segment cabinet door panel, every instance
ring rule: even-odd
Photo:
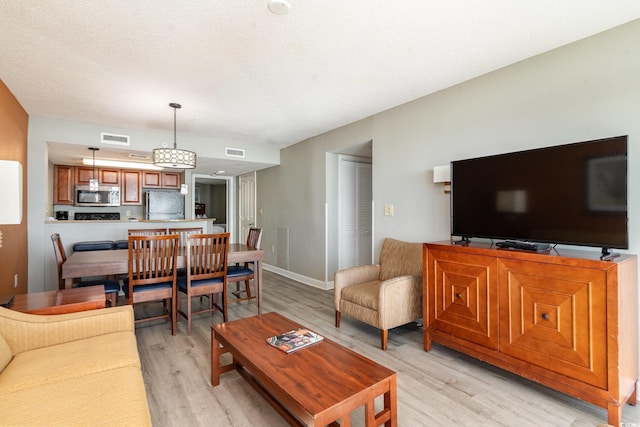
[[[120,181],[120,169],[112,169],[100,168],[99,171],[100,184],[105,185],[119,185]]]
[[[91,167],[76,167],[76,171],[75,182],[78,185],[88,185],[91,178],[94,178],[94,169]],[[97,169],[95,171],[95,178],[99,178],[99,173]]]
[[[501,301],[501,329],[500,348],[503,353],[522,359],[534,364],[602,388],[607,387],[606,342],[606,273],[601,270],[570,266],[544,265],[525,261],[501,259],[499,263],[499,277]]]
[[[177,172],[162,172],[162,188],[174,188],[179,189],[181,186],[180,177],[181,179],[181,173]]]
[[[497,268],[496,258],[430,250],[428,261],[430,278],[429,299],[433,302],[429,315],[429,328],[452,334],[458,337],[489,348],[498,349],[498,300],[496,276]]]
[[[162,183],[161,178],[161,171],[143,171],[142,174],[143,179],[142,184],[143,187],[156,188],[161,188]]]
[[[141,190],[141,171],[126,170],[122,170],[122,180],[123,182],[121,194],[121,203],[124,205],[142,205]]]
[[[72,205],[74,202],[74,166],[55,165],[54,170],[54,204],[59,204]]]

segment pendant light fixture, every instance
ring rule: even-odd
[[[99,148],[93,147],[89,147],[89,151],[90,149],[92,151],[93,163],[92,177],[89,181],[89,190],[92,191],[98,191],[99,187],[99,181],[96,177],[95,170],[95,152],[99,150]]]
[[[177,148],[176,137],[176,110],[182,107],[181,105],[176,103],[170,103],[169,106],[174,109],[174,141],[173,148],[158,148],[153,150],[153,161],[154,165],[165,168],[186,169],[191,169],[196,167],[196,153],[191,151],[179,149]]]

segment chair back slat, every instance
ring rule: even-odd
[[[229,233],[222,233],[218,234],[192,234],[187,237],[187,273],[188,281],[209,279],[216,278],[223,278],[226,276],[228,261]]]
[[[257,249],[260,249],[261,241],[262,229],[260,228],[252,228],[254,227],[250,228],[247,237],[247,246],[253,247]]]
[[[150,228],[148,229],[129,229],[128,232],[128,236],[132,236],[157,235],[166,235],[167,233],[167,228]]]
[[[176,272],[176,257],[179,239],[179,235],[168,235],[146,235],[140,236],[130,235],[128,239],[129,263],[129,280],[134,286],[159,283],[171,281],[175,278]]]
[[[187,245],[187,237],[192,234],[201,234],[204,232],[202,227],[195,227],[191,228],[168,228],[168,234],[179,234],[180,238],[179,244],[181,248],[185,248]]]

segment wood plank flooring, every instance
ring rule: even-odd
[[[340,329],[334,327],[333,291],[319,290],[270,272],[264,271],[263,312],[276,311],[375,361],[398,372],[398,426],[553,426],[592,427],[606,423],[606,410],[567,396],[436,344],[430,353],[423,352],[421,327],[413,323],[390,331],[388,351],[379,350],[379,330],[343,315]],[[186,336],[186,321],[180,321],[177,336],[172,336],[169,324],[148,322],[137,326],[136,333],[153,425],[158,426],[194,426],[275,427],[288,425],[236,372],[223,373],[220,386],[213,388],[210,384],[210,325],[223,321],[220,313],[214,317],[205,314],[195,318],[191,337]],[[257,303],[247,301],[229,305],[230,320],[257,314]],[[623,412],[624,427],[640,427],[640,406],[625,405]],[[363,426],[363,410],[352,413],[352,426]],[[135,310],[151,310],[153,307],[140,307]]]

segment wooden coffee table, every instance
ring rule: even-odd
[[[290,425],[301,426],[350,425],[350,413],[360,406],[365,405],[365,425],[369,427],[383,424],[388,427],[397,425],[396,373],[377,363],[326,338],[320,342],[288,354],[268,344],[266,338],[303,326],[283,316],[273,312],[232,321],[212,326],[212,359],[211,382],[213,387],[219,384],[220,374],[234,369],[278,411]],[[220,366],[220,356],[228,351],[234,358],[230,364]],[[373,399],[383,395],[384,408],[376,414]]]
[[[27,313],[44,315],[55,314],[60,314],[97,309],[105,307],[105,299],[104,286],[100,285],[83,287],[66,289],[54,291],[39,292],[16,295],[13,302],[9,307],[10,309]]]

